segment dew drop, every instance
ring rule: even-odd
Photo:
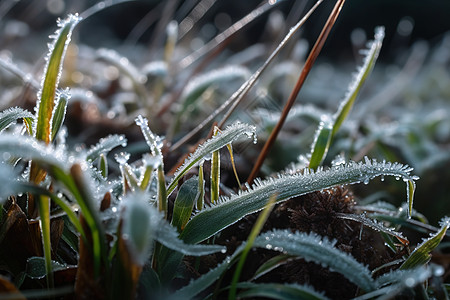
[[[267,244],[265,247],[266,249],[270,250],[274,247],[270,244]]]
[[[370,179],[368,178],[370,177],[366,177],[363,182],[363,183],[367,185],[368,184]]]
[[[413,287],[414,286],[416,281],[415,280],[415,279],[410,277],[405,280],[405,285],[409,287]]]
[[[220,252],[224,254],[226,253],[226,248],[223,248],[223,250],[222,248]]]

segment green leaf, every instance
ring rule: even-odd
[[[23,119],[27,118],[32,119],[34,118],[34,115],[30,112],[19,107],[12,107],[0,112],[0,133],[11,125],[15,123],[17,119]]]
[[[301,232],[293,233],[287,230],[275,230],[270,232],[264,233],[257,237],[253,246],[281,252],[286,254],[299,256],[307,261],[312,261],[327,267],[331,270],[340,273],[365,291],[370,291],[375,289],[375,284],[369,270],[350,255],[341,251],[335,247],[335,242],[330,242],[327,238],[323,238],[313,233],[308,234]]]
[[[51,140],[53,141],[60,129],[64,121],[68,100],[70,99],[70,95],[67,90],[65,90],[57,94],[56,103],[57,103],[53,113],[51,124]]]
[[[441,222],[441,226],[440,230],[436,233],[432,235],[416,248],[402,265],[399,269],[411,269],[417,267],[422,266],[428,263],[431,258],[431,252],[438,246],[445,235],[450,225],[450,217],[445,217]]]
[[[49,45],[49,53],[46,58],[47,62],[45,69],[41,87],[38,93],[38,101],[36,107],[36,115],[35,130],[33,130],[37,139],[49,144],[52,135],[51,130],[51,123],[56,97],[56,92],[61,74],[62,70],[62,66],[66,50],[70,41],[72,32],[74,28],[81,19],[78,15],[70,15],[64,20],[59,20],[58,23],[59,28],[52,37],[55,41]]]
[[[292,284],[266,283],[256,283],[247,282],[238,284],[238,288],[246,289],[238,294],[238,299],[247,298],[252,298],[252,299],[261,297],[263,298],[285,300],[311,300],[328,299],[324,294],[316,291],[311,287],[306,285]]]
[[[181,177],[188,172],[191,168],[202,160],[207,159],[204,157],[211,155],[215,151],[229,144],[235,140],[242,135],[246,135],[248,137],[254,137],[256,131],[255,127],[250,125],[244,124],[238,122],[229,126],[224,130],[202,144],[188,157],[180,168],[176,171],[172,180],[167,189],[168,196],[172,193]]]
[[[197,243],[204,240],[234,223],[249,214],[253,213],[262,209],[267,202],[270,195],[277,194],[277,202],[285,201],[293,197],[343,184],[351,184],[363,182],[368,183],[370,179],[380,176],[389,176],[402,177],[408,180],[414,180],[418,178],[410,175],[412,169],[408,166],[395,163],[372,161],[365,157],[365,162],[351,162],[333,167],[325,171],[319,168],[317,172],[309,171],[309,169],[304,169],[303,174],[299,173],[291,175],[281,175],[276,179],[271,178],[264,181],[256,180],[256,184],[251,188],[249,187],[247,191],[234,195],[229,198],[222,198],[219,204],[201,211],[190,220],[181,234],[180,237],[188,243]]]
[[[200,195],[200,191],[198,189],[198,179],[194,176],[183,183],[179,190],[174,203],[172,222],[172,225],[177,228],[178,232],[181,232],[184,228],[188,221],[191,216],[194,205],[197,201]]]

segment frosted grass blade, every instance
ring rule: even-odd
[[[366,291],[374,290],[376,286],[374,281],[368,268],[357,261],[350,255],[341,251],[335,247],[335,242],[332,242],[313,233],[308,234],[301,232],[293,233],[287,230],[273,230],[273,231],[262,234],[256,238],[254,245],[256,247],[282,252],[291,255],[296,255],[308,261],[312,261],[327,267],[331,270],[341,274],[361,288]]]
[[[366,56],[362,67],[359,68],[359,72],[355,75],[351,84],[350,85],[346,95],[341,103],[339,108],[334,117],[334,124],[333,128],[332,137],[334,137],[336,133],[348,115],[354,103],[363,84],[370,74],[374,66],[380,52],[385,33],[384,32],[384,27],[377,27],[375,30],[375,39],[368,44],[368,49],[363,52]]]
[[[204,240],[230,225],[236,222],[246,215],[262,210],[270,195],[277,194],[277,202],[285,201],[291,198],[315,191],[320,190],[338,185],[353,184],[363,182],[367,183],[372,179],[378,176],[392,176],[416,181],[417,177],[410,175],[411,167],[395,163],[370,161],[367,157],[364,163],[351,162],[341,165],[335,166],[328,170],[324,171],[320,169],[316,172],[310,172],[305,168],[304,174],[282,175],[277,178],[271,178],[264,181],[257,181],[252,187],[245,191],[227,198],[221,198],[219,204],[206,209],[200,212],[191,219],[180,236],[184,240],[188,243],[197,243]]]
[[[17,121],[17,119],[33,119],[34,115],[30,112],[19,107],[13,107],[0,112],[0,132],[4,131],[4,130]]]
[[[447,231],[450,226],[450,217],[445,217],[441,222],[441,228],[437,233],[432,235],[416,248],[402,265],[399,269],[410,269],[422,266],[428,263],[431,258],[430,252],[434,250],[438,246],[445,235]]]
[[[337,213],[336,215],[338,218],[350,220],[360,223],[377,231],[379,231],[395,237],[405,245],[409,245],[409,242],[406,237],[405,237],[399,232],[393,230],[384,226],[383,224],[369,218],[368,218],[364,215],[351,214]]]
[[[119,146],[125,147],[127,143],[127,139],[122,135],[110,135],[104,138],[101,138],[97,144],[89,149],[86,156],[86,160],[89,161],[93,161],[98,158],[101,154],[108,154],[108,152],[115,148]]]
[[[359,68],[359,72],[355,74],[346,94],[333,118],[331,119],[324,115],[317,131],[315,139],[312,146],[310,163],[309,166],[312,169],[316,169],[322,162],[325,158],[332,140],[340,127],[348,115],[365,81],[368,77],[372,70],[379,54],[384,36],[384,27],[377,27],[375,31],[375,40],[368,44],[368,49],[364,51],[366,55],[363,65]]]
[[[324,294],[316,291],[311,287],[306,285],[292,284],[266,283],[259,283],[243,282],[238,284],[238,288],[242,289],[246,289],[238,294],[238,299],[250,298],[253,299],[262,297],[263,298],[283,300],[293,299],[316,300],[323,300],[328,299]]]
[[[187,172],[194,166],[201,161],[209,158],[208,156],[215,151],[231,143],[238,138],[243,135],[254,138],[256,130],[257,129],[253,126],[237,122],[229,126],[221,132],[211,138],[204,143],[199,146],[185,161],[181,167],[175,172],[174,176],[167,189],[168,196],[172,193],[181,177]]]
[[[61,75],[63,62],[66,50],[70,41],[72,32],[74,28],[81,19],[78,15],[69,15],[66,20],[58,20],[58,26],[59,28],[52,37],[54,39],[53,43],[49,45],[49,53],[46,58],[47,62],[45,69],[44,76],[41,84],[41,88],[38,93],[38,101],[36,107],[36,115],[35,130],[33,130],[36,138],[48,144],[51,140],[51,125],[52,116],[55,104],[57,89]]]

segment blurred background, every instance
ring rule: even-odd
[[[350,118],[355,120],[345,126],[330,150],[328,164],[336,154],[346,153],[348,159],[360,160],[364,155],[412,165],[419,176],[415,207],[434,224],[444,215],[450,215],[450,0],[389,0],[355,1],[347,0],[342,12],[299,97],[299,103],[309,103],[320,109],[334,112],[362,58],[360,51],[373,36],[375,26],[384,25],[386,33],[379,61],[356,103]],[[172,18],[180,24],[174,61],[195,51],[265,2],[249,0],[155,1],[146,0],[122,1],[54,0],[0,0],[0,58],[4,59],[0,71],[0,110],[13,106],[21,106],[32,109],[36,91],[13,78],[10,60],[17,68],[18,76],[29,73],[39,82],[50,35],[55,31],[55,19],[77,12],[87,15],[98,10],[79,25],[74,33],[74,52],[67,55],[79,58],[65,63],[67,86],[89,89],[108,106],[103,114],[114,117],[115,122],[103,127],[92,121],[93,110],[84,109],[85,116],[76,116],[68,118],[67,125],[75,142],[87,142],[91,136],[93,141],[111,131],[115,133],[127,132],[128,128],[115,125],[121,113],[130,108],[130,93],[115,93],[122,90],[131,91],[125,81],[117,83],[117,70],[93,60],[99,48],[114,49],[138,67],[146,65],[149,61],[162,59],[166,37],[165,27]],[[250,58],[245,65],[254,72],[288,31],[315,1],[280,1],[260,17],[243,28],[226,43],[223,54],[211,64],[211,68],[226,64],[229,58],[247,51]],[[321,30],[335,1],[325,0],[288,47],[288,51],[275,62],[275,66],[285,66],[282,79],[264,79],[268,87],[254,92],[253,99],[262,98],[279,111],[295,81],[302,61]],[[308,153],[316,123],[307,126],[305,122],[289,127],[294,138],[286,132],[286,138],[279,141],[286,147],[276,147],[268,163],[267,174],[285,167],[300,154]],[[385,183],[377,181],[367,186],[356,186],[357,194],[364,198],[383,190],[388,192],[378,196],[400,206],[405,200],[404,184],[387,179]],[[109,103],[127,103],[119,108]],[[260,128],[261,141],[267,132]],[[95,107],[102,116],[100,103]],[[266,77],[276,73],[275,67]],[[299,132],[308,136],[297,138]],[[102,132],[92,133],[94,127]],[[202,119],[193,119],[194,124]]]

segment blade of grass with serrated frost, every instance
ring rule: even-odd
[[[430,252],[434,250],[438,246],[445,235],[447,231],[450,226],[450,217],[445,217],[441,222],[441,226],[440,230],[436,233],[432,235],[416,248],[402,265],[399,269],[410,269],[422,266],[429,262],[431,258]]]
[[[372,70],[379,54],[384,36],[384,27],[377,27],[375,31],[375,40],[369,43],[368,49],[363,52],[366,54],[363,65],[359,69],[358,73],[355,74],[346,94],[337,111],[331,120],[326,115],[322,119],[318,129],[317,130],[315,139],[312,146],[310,163],[309,166],[312,169],[316,169],[322,162],[325,158],[332,140],[338,130],[348,115],[357,97],[362,86],[368,77]]]
[[[330,241],[326,238],[322,238],[314,233],[307,234],[302,232],[293,233],[286,230],[276,230],[264,233],[257,237],[253,246],[276,251],[282,252],[286,254],[295,255],[305,259],[307,261],[312,261],[323,266],[327,267],[331,270],[341,274],[361,288],[366,291],[370,291],[376,288],[375,283],[368,268],[360,263],[352,256],[336,248],[335,243]]]
[[[352,214],[340,213],[335,214],[338,218],[350,220],[360,223],[377,231],[379,231],[395,237],[404,244],[408,245],[410,243],[409,242],[406,237],[405,237],[399,232],[395,231],[390,228],[386,227],[381,223],[377,222],[376,220],[372,219],[369,218],[364,215]]]
[[[38,95],[38,101],[35,109],[36,111],[36,121],[34,133],[36,138],[45,142],[45,143],[49,143],[51,138],[51,121],[56,98],[56,92],[61,75],[63,62],[66,50],[70,41],[72,32],[74,28],[81,19],[76,15],[69,15],[64,21],[59,20],[58,23],[59,28],[52,37],[54,39],[53,43],[49,44],[49,53],[46,59],[47,63],[45,68],[44,75]]]
[[[334,123],[332,135],[333,138],[337,131],[348,115],[363,84],[370,74],[374,66],[377,59],[382,46],[382,42],[384,38],[384,27],[377,27],[375,30],[375,39],[368,44],[368,49],[363,52],[366,56],[362,67],[360,67],[359,72],[355,75],[353,80],[349,87],[347,93],[338,110],[334,116]]]
[[[245,289],[237,295],[238,299],[242,299],[249,298],[253,299],[257,298],[285,300],[292,299],[324,300],[329,299],[322,293],[317,292],[312,287],[307,285],[291,284],[269,283],[261,283],[243,282],[236,285],[240,289]]]
[[[9,108],[1,112],[0,113],[0,132],[1,132],[13,124],[18,120],[16,119],[23,119],[27,118],[32,119],[34,118],[34,115],[30,112],[19,107],[12,107],[14,108]]]
[[[114,148],[120,146],[125,147],[127,143],[127,139],[122,135],[110,135],[108,136],[100,139],[98,143],[89,150],[88,151],[86,155],[86,160],[89,161],[93,161],[99,157],[102,153],[106,155],[106,154]]]
[[[415,180],[419,178],[409,174],[413,169],[408,166],[397,163],[384,162],[379,162],[366,158],[364,163],[349,162],[345,164],[335,166],[327,170],[319,169],[315,172],[308,169],[304,169],[304,174],[299,173],[292,175],[281,175],[277,178],[271,178],[264,181],[259,180],[250,188],[246,192],[241,192],[228,198],[221,198],[219,204],[206,209],[194,216],[186,226],[184,230],[181,234],[181,238],[188,243],[197,243],[202,241],[236,222],[246,215],[253,213],[262,209],[266,203],[270,195],[277,194],[277,202],[285,201],[293,197],[339,185],[360,183],[361,182],[367,183],[372,179],[378,176],[393,176],[397,178],[402,178],[406,180]]]
[[[218,134],[199,146],[185,161],[181,167],[176,171],[172,180],[167,189],[168,196],[172,193],[181,177],[187,172],[195,165],[202,160],[209,159],[209,157],[205,157],[211,155],[215,151],[231,143],[239,137],[243,135],[255,138],[256,127],[238,122],[229,126],[221,132],[218,133]]]

